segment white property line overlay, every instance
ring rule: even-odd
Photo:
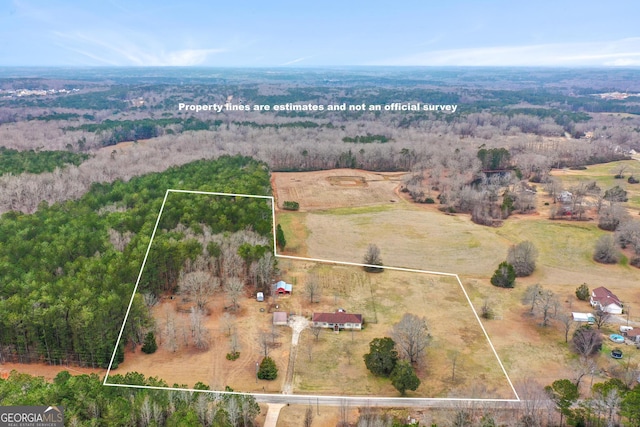
[[[249,395],[263,397],[287,396],[283,395],[264,393],[227,392],[211,390],[202,390],[183,388],[147,386],[109,383],[107,382],[117,351],[142,275],[159,223],[169,193],[184,193],[223,196],[258,198],[270,200],[272,212],[272,227],[274,256],[279,258],[351,266],[379,268],[397,271],[455,277],[499,365],[516,399],[451,398],[429,398],[421,397],[411,398],[355,396],[307,395],[293,394],[288,396],[297,398],[310,398],[358,400],[366,399],[375,400],[397,400],[398,403],[417,400],[434,401],[446,401],[457,402],[461,401],[476,402],[521,402],[519,396],[497,352],[458,275],[453,273],[376,265],[285,255],[277,254],[275,212],[275,200],[273,196],[252,195],[188,190],[168,189],[165,194],[136,282],[120,332],[103,382],[103,386],[108,386],[176,391],[199,392],[222,394]]]

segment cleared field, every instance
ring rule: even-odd
[[[472,223],[467,215],[448,216],[438,211],[435,205],[416,205],[402,198],[397,202],[388,202],[361,207],[348,204],[339,207],[335,202],[325,209],[313,209],[304,214],[303,223],[307,232],[306,245],[301,245],[303,256],[340,261],[362,262],[367,245],[373,243],[379,245],[384,265],[459,273],[478,312],[486,298],[492,302],[498,315],[497,319],[483,322],[514,383],[533,377],[545,384],[572,374],[570,365],[575,356],[569,351],[560,325],[554,322],[547,329],[539,326],[540,318],[531,318],[521,300],[527,286],[538,283],[557,294],[562,304],[562,311],[591,311],[590,304],[576,300],[575,289],[584,282],[591,288],[606,286],[618,295],[630,311],[630,322],[640,322],[640,285],[640,270],[623,262],[617,265],[601,265],[592,260],[593,248],[598,237],[607,233],[597,228],[596,222],[549,221],[543,201],[551,201],[540,192],[538,206],[543,211],[536,215],[513,215],[499,228],[484,227]],[[536,271],[530,277],[517,279],[516,289],[498,289],[488,282],[499,262],[505,260],[508,246],[525,240],[531,240],[539,251]],[[614,180],[611,171],[616,164],[594,165],[586,171],[564,171],[561,179],[571,182],[596,180],[603,190],[619,184],[633,193],[635,187],[622,180]],[[349,365],[343,349],[331,337],[321,346],[328,355],[335,351],[346,368],[341,374],[350,375]],[[603,352],[598,363],[603,372],[610,372],[617,364]],[[628,177],[631,171],[640,177],[640,161],[626,161],[629,165]],[[383,391],[383,386],[371,381],[370,389]],[[395,193],[389,189],[387,195],[380,195],[379,200],[390,199]],[[311,381],[300,382],[301,387],[313,388]],[[595,374],[594,381],[605,380],[607,376]],[[437,309],[438,314],[448,316],[447,309]],[[330,381],[318,375],[317,382]],[[384,282],[381,287],[394,287]],[[329,366],[318,367],[324,369],[335,369]],[[286,213],[293,216],[301,213]]]
[[[272,173],[272,184],[278,207],[282,208],[283,201],[297,201],[300,205],[300,211],[305,211],[335,207],[349,207],[373,205],[384,203],[396,202],[400,199],[393,193],[394,188],[399,184],[404,173],[380,173],[349,169],[338,169],[329,171]]]
[[[367,246],[371,243],[377,244],[381,251],[382,260],[385,265],[435,271],[474,274],[483,276],[491,274],[497,265],[504,257],[510,242],[497,235],[493,229],[476,226],[465,216],[448,216],[443,213],[405,204],[400,204],[363,208],[343,208],[307,213],[306,223],[310,233],[307,242],[307,251],[310,257],[351,262],[362,262]]]

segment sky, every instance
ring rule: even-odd
[[[226,67],[301,67],[386,65],[391,66],[602,66],[609,67],[640,66],[640,1],[634,0],[540,0],[523,2],[510,0],[459,0],[379,1],[375,0],[269,1],[237,0],[233,1],[93,0],[0,0],[0,66],[203,66]]]

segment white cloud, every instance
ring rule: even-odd
[[[408,56],[378,61],[370,65],[457,66],[576,66],[621,66],[638,65],[640,58],[640,38],[629,38],[610,42],[555,43],[517,46],[501,46],[436,50],[418,53]]]
[[[213,55],[227,51],[226,49],[218,48],[191,48],[172,50],[167,50],[156,42],[148,40],[144,35],[134,34],[122,34],[106,33],[89,35],[82,32],[68,33],[56,31],[54,35],[58,40],[58,45],[68,50],[103,64],[126,66],[191,66],[203,64]]]

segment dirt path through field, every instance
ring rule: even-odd
[[[297,354],[297,351],[300,333],[309,326],[309,322],[304,316],[290,316],[289,325],[293,330],[291,347],[285,380],[282,391],[283,394],[292,394],[293,388],[292,384],[293,382],[294,367]]]

